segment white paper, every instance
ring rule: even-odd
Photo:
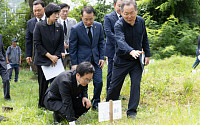
[[[11,65],[9,64],[7,64],[7,70],[11,68]]]
[[[52,67],[51,65],[49,66],[41,66],[42,69],[45,77],[47,79],[45,80],[50,80],[50,79],[55,77],[59,75],[61,72],[65,71],[64,68],[63,64],[62,63],[61,59],[58,59],[57,64],[56,65]]]
[[[73,122],[69,122],[69,125],[76,125],[75,122],[76,121],[71,121]]]
[[[103,103],[98,103],[98,112],[99,122],[104,121],[109,121],[110,119],[109,113],[110,109],[109,102],[101,102]],[[118,101],[113,101],[113,119],[121,119],[122,117],[122,111],[121,104],[121,100],[116,100]]]

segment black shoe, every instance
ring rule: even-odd
[[[0,123],[1,121],[5,121],[10,120],[8,119],[10,118],[6,117],[0,115]]]
[[[54,122],[55,125],[60,123],[61,122],[61,118],[60,118],[59,114],[58,114],[54,112],[53,114]]]
[[[127,118],[134,119],[142,119],[136,116],[138,114],[133,114],[135,115],[127,115]]]
[[[98,106],[92,106],[92,110],[96,111],[97,109],[98,111]]]
[[[11,101],[11,100],[10,96],[9,98],[4,98],[5,101]]]

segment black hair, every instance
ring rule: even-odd
[[[41,0],[37,0],[33,2],[33,5],[36,5],[41,4],[41,5],[44,9],[45,5],[45,3]]]
[[[137,10],[137,2],[136,4],[135,0],[124,0],[121,5],[121,9],[122,13],[124,10],[123,10],[125,5],[132,5],[130,4],[134,5],[134,9]]]
[[[68,4],[64,3],[60,4],[59,5],[61,9],[62,9],[66,7],[68,7],[69,10],[70,8],[70,6]]]
[[[95,11],[93,7],[91,6],[85,6],[83,9],[82,7],[81,14],[83,17],[83,12],[87,12],[85,13],[89,14],[93,13],[95,16]]]
[[[49,3],[45,8],[45,14],[48,19],[54,12],[59,12],[61,10],[60,6],[59,6],[55,3]]]
[[[76,74],[77,72],[80,76],[81,77],[85,75],[90,73],[94,73],[95,71],[94,66],[89,62],[83,62],[79,64],[76,69]]]

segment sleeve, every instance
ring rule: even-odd
[[[104,49],[105,45],[104,34],[102,25],[100,23],[100,35],[98,45],[98,47],[100,55],[99,54],[100,57],[99,58],[103,60],[104,58]]]
[[[22,55],[21,52],[21,48],[19,46],[19,55],[21,56]]]
[[[72,65],[78,65],[77,54],[78,44],[77,46],[78,40],[78,35],[75,28],[73,28],[72,26],[70,35],[69,40],[69,52]]]
[[[150,57],[151,55],[150,50],[149,43],[146,30],[145,22],[143,19],[143,29],[144,29],[143,33],[142,46],[143,50],[145,53],[145,57]]]
[[[112,26],[111,28],[112,25],[110,20],[108,16],[106,15],[105,14],[104,21],[104,29],[106,36],[114,46],[116,44],[115,35],[113,31],[112,30]]]
[[[114,27],[114,31],[116,36],[115,38],[117,42],[118,49],[122,51],[126,54],[131,52],[131,51],[135,49],[133,48],[126,43],[125,39],[125,35],[123,31],[123,24],[118,21],[115,25]]]
[[[9,46],[6,51],[6,56],[9,56],[10,52],[10,46]]]
[[[67,121],[73,121],[73,119],[75,116],[74,110],[73,108],[72,99],[70,93],[71,93],[70,90],[71,92],[71,87],[69,82],[63,80],[58,84],[60,84],[59,87],[59,92],[61,95],[63,105],[66,110],[65,109],[65,113],[67,116]]]
[[[29,28],[30,30],[29,22],[27,22],[27,25],[25,39],[25,56],[28,57],[32,57],[33,41],[33,36],[32,36],[30,31]]]
[[[46,56],[44,55],[48,52],[47,51],[43,46],[42,42],[42,38],[40,28],[42,26],[38,25],[42,22],[38,22],[38,24],[37,22],[33,33],[33,38],[34,44],[38,53],[39,53],[43,56]]]
[[[64,47],[64,37],[63,33],[64,35],[62,25],[60,25],[60,35],[59,44],[56,50],[55,54],[56,56],[61,58],[61,53],[64,53],[65,52]]]
[[[85,85],[82,93],[81,92],[82,96],[83,97],[89,98],[88,97],[88,92],[87,94],[88,88],[88,84],[86,87]]]

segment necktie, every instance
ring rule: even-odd
[[[67,29],[65,21],[64,22],[64,34],[67,35]]]
[[[42,21],[41,17],[39,20],[40,21]]]
[[[119,19],[122,17],[120,14]]]
[[[88,32],[88,36],[90,40],[91,44],[92,42],[92,38],[91,27],[88,27],[89,31]]]

